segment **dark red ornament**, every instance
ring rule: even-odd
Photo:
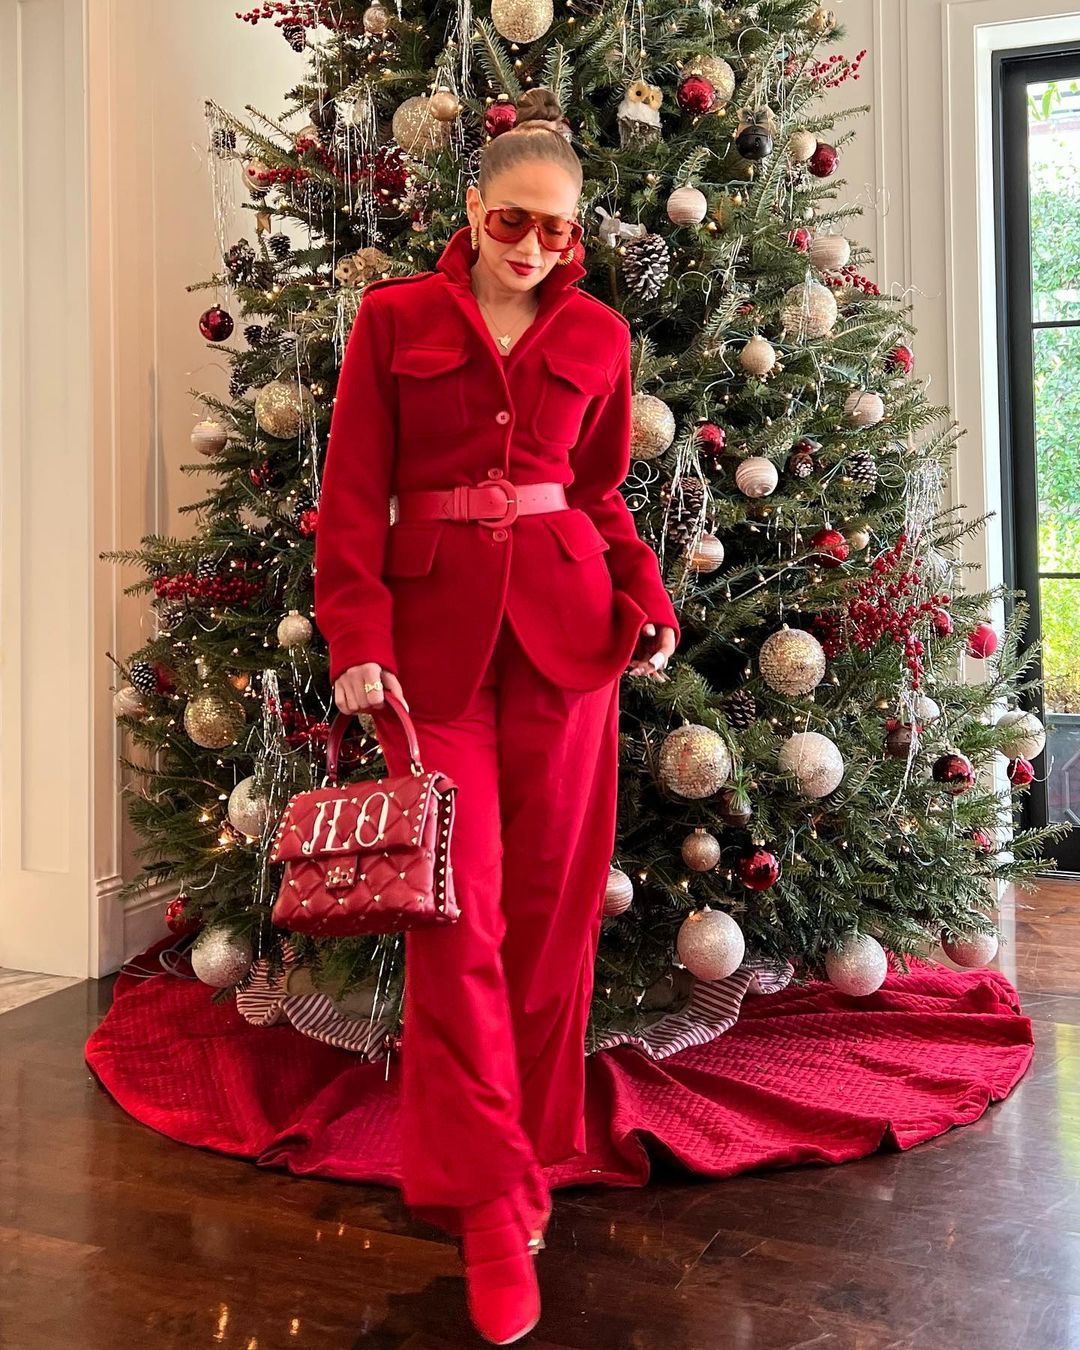
[[[297,523],[299,533],[305,537],[312,537],[316,534],[318,522],[319,512],[317,507],[313,507],[302,512]]]
[[[203,314],[199,321],[199,328],[202,335],[207,341],[220,342],[227,340],[231,335],[234,329],[234,320],[229,313],[218,306],[214,306]]]
[[[718,793],[716,798],[718,814],[725,824],[738,828],[746,825],[752,817],[752,809],[748,803],[744,805],[738,805],[735,790],[726,787]]]
[[[697,116],[711,111],[716,103],[716,91],[712,83],[699,74],[691,74],[677,86],[676,97],[679,105],[686,111]]]
[[[952,617],[948,612],[942,609],[934,609],[932,612],[932,622],[935,630],[939,636],[948,636],[953,632],[954,624]]]
[[[828,528],[823,528],[814,534],[810,541],[811,548],[815,550],[818,562],[827,567],[839,566],[848,559],[850,546],[844,535],[838,531]]]
[[[994,840],[984,829],[978,828],[969,832],[968,837],[975,844],[977,852],[984,856],[988,856],[995,852]]]
[[[835,170],[838,164],[839,155],[834,147],[824,142],[819,142],[813,155],[808,162],[807,167],[810,173],[815,176],[821,178],[829,177]]]
[[[283,476],[279,471],[272,469],[269,459],[264,458],[260,463],[249,470],[249,476],[253,485],[260,490],[267,490],[279,487],[283,484]]]
[[[491,104],[485,112],[484,121],[485,130],[493,138],[510,129],[516,124],[516,107],[508,101],[502,101]]]
[[[997,633],[989,623],[983,622],[977,625],[968,636],[967,647],[970,654],[978,659],[985,659],[992,655],[996,652],[999,641]]]
[[[909,376],[914,370],[914,355],[910,348],[902,344],[898,344],[889,354],[887,361],[888,367]]]
[[[1025,787],[1031,784],[1035,776],[1034,767],[1028,759],[1022,757],[1018,757],[1010,761],[1007,771],[1007,775],[1015,788]]]
[[[764,891],[774,884],[780,876],[780,862],[773,853],[763,848],[756,848],[742,855],[738,863],[738,874],[743,884],[749,889],[755,891]]]
[[[804,253],[808,251],[810,246],[812,236],[809,230],[804,227],[796,227],[788,233],[788,243],[793,246],[796,250]]]
[[[719,426],[709,421],[696,427],[695,436],[699,448],[711,454],[716,455],[722,453],[726,446],[726,432]]]
[[[179,936],[187,935],[197,930],[200,926],[200,922],[197,918],[190,916],[185,916],[185,909],[189,902],[189,896],[182,893],[175,898],[167,905],[164,916],[166,924],[170,931]]]
[[[176,688],[175,672],[161,662],[153,662],[152,666],[156,684],[156,692],[160,694],[168,694],[174,692]]]
[[[917,728],[912,724],[899,724],[888,731],[885,743],[886,753],[891,757],[906,759],[909,755]]]
[[[975,773],[972,765],[965,755],[955,752],[950,752],[940,757],[933,766],[932,772],[934,780],[945,785],[951,794],[960,795],[969,791],[976,785]]]

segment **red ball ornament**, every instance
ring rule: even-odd
[[[726,432],[719,426],[709,421],[696,427],[695,436],[699,448],[712,455],[718,455],[723,452],[726,446]]]
[[[788,243],[798,251],[803,253],[808,252],[811,241],[811,234],[809,230],[803,227],[797,227],[789,232],[788,237]]]
[[[1034,767],[1030,761],[1022,757],[1018,757],[1010,762],[1007,771],[1007,775],[1014,787],[1025,787],[1031,784],[1035,776]]]
[[[152,667],[155,678],[156,692],[160,694],[167,694],[175,692],[176,686],[175,672],[161,662],[153,662]]]
[[[914,355],[910,348],[902,344],[898,344],[889,354],[887,361],[888,367],[909,376],[914,370]]]
[[[989,623],[983,622],[976,626],[968,636],[967,647],[970,654],[978,659],[985,659],[994,654],[997,649],[999,641],[997,633]]]
[[[185,916],[185,910],[190,898],[185,894],[180,894],[167,905],[164,916],[166,924],[170,931],[179,936],[184,936],[197,930],[200,925],[199,919],[189,916]]]
[[[838,164],[839,155],[834,147],[824,142],[819,142],[814,154],[807,163],[807,168],[812,175],[822,178],[829,177],[835,170]]]
[[[976,846],[976,851],[983,856],[988,856],[995,852],[994,841],[985,830],[978,828],[969,832],[968,836]]]
[[[828,567],[838,566],[848,559],[850,546],[843,534],[833,529],[823,528],[811,536],[810,545],[815,551],[821,564]]]
[[[934,763],[932,772],[934,780],[945,785],[951,794],[960,795],[969,791],[975,786],[975,773],[972,765],[965,755],[955,752],[951,752],[942,756]]]
[[[741,881],[749,890],[764,891],[774,884],[780,876],[780,862],[773,853],[763,848],[756,848],[742,855],[739,860],[737,869]]]
[[[202,335],[207,341],[220,342],[227,340],[234,330],[234,320],[229,313],[218,306],[214,306],[203,314],[199,321],[199,328]]]
[[[953,632],[954,626],[952,616],[946,611],[942,609],[934,609],[932,612],[932,622],[935,630],[939,636],[948,636]]]
[[[316,534],[319,514],[318,508],[313,507],[302,512],[298,521],[298,532],[305,537],[311,537]]]
[[[516,123],[516,107],[507,100],[490,105],[484,115],[484,126],[487,133],[493,138],[512,128]]]
[[[700,115],[711,111],[716,103],[716,91],[712,83],[699,74],[691,74],[678,85],[676,93],[677,101],[684,110],[695,115]]]

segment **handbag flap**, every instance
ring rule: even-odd
[[[422,774],[410,774],[300,792],[290,799],[277,825],[269,858],[271,863],[300,859],[323,858],[369,852],[380,853],[390,848],[416,848],[422,839],[425,819],[432,806],[434,793],[455,785],[444,774],[433,771]]]

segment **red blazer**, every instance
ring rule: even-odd
[[[630,331],[622,314],[573,285],[586,271],[577,261],[554,267],[540,284],[538,313],[506,357],[499,354],[470,288],[470,228],[453,233],[433,271],[368,284],[347,342],[331,421],[319,509],[315,554],[316,624],[329,643],[331,682],[360,662],[374,661],[397,674],[411,709],[419,717],[446,719],[459,715],[478,686],[505,611],[529,656],[546,676],[569,690],[593,689],[624,672],[645,621],[680,629],[653,549],[637,536],[634,519],[619,489],[630,463],[631,413]],[[450,520],[390,522],[392,493],[488,482],[494,468],[513,483],[563,482],[571,509],[520,516],[506,529]]]

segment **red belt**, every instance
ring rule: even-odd
[[[415,490],[394,494],[397,505],[396,521],[432,520],[476,520],[481,524],[492,527],[511,523],[520,515],[568,508],[564,484],[555,482],[515,485],[505,478],[492,476],[491,481],[474,485],[460,485],[449,489]]]

